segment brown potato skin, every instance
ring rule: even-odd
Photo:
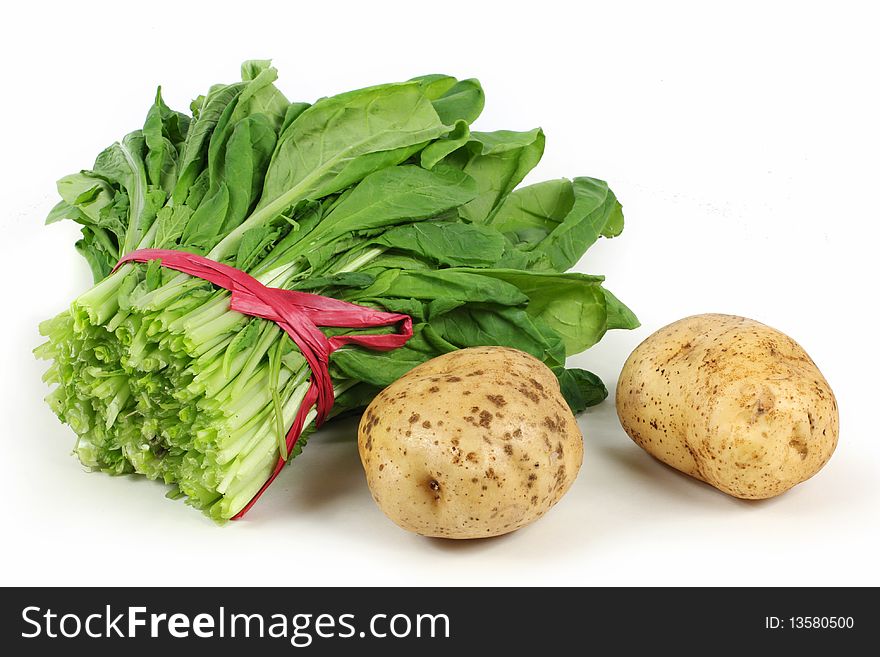
[[[816,474],[829,459],[837,444],[839,423],[837,403],[827,381],[800,345],[783,333],[751,319],[732,315],[708,314],[684,318],[657,331],[637,347],[626,361],[617,385],[616,408],[626,434],[657,459],[740,499],[762,499],[778,495]]]
[[[418,366],[380,393],[367,408],[359,425],[358,442],[360,455],[372,495],[385,514],[402,528],[427,536],[460,539],[496,536],[511,532],[537,519],[558,501],[574,481],[583,459],[583,442],[577,423],[561,394],[556,376],[543,363],[522,351],[498,347],[476,347],[448,353]]]

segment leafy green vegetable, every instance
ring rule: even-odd
[[[476,345],[504,345],[530,352],[553,368],[567,402],[577,412],[608,395],[600,380],[587,371],[565,368],[566,357],[594,345],[608,329],[637,327],[635,315],[603,286],[603,277],[566,272],[599,237],[616,237],[624,227],[620,204],[604,182],[590,178],[554,180],[516,189],[541,158],[545,143],[542,130],[477,132],[470,127],[484,107],[480,82],[436,74],[306,102],[289,102],[274,84],[277,74],[267,61],[244,62],[241,82],[216,85],[193,101],[189,115],[167,107],[158,91],[141,128],[101,152],[91,170],[76,172],[58,181],[59,200],[46,222],[70,219],[83,227],[76,247],[90,265],[96,283],[64,312],[40,326],[48,340],[35,353],[52,361],[44,380],[56,386],[47,399],[54,412],[77,433],[76,453],[84,465],[113,474],[136,472],[175,486],[173,492],[220,522],[236,515],[265,483],[279,455],[291,460],[300,453],[314,427],[315,408],[308,409],[306,430],[289,455],[279,441],[303,402],[311,375],[302,353],[276,325],[229,310],[229,293],[206,282],[164,269],[156,262],[111,270],[120,257],[138,248],[171,248],[203,254],[246,271],[266,285],[308,291],[412,316],[415,336],[403,347],[385,353],[348,345],[333,353],[330,364],[336,399],[333,415],[358,411],[381,389],[417,365],[445,352]],[[326,334],[346,333],[355,329],[332,328]]]
[[[544,132],[538,128],[527,132],[516,132],[504,130],[493,132],[471,132],[470,139],[462,148],[448,156],[447,161],[454,166],[459,166],[476,181],[479,193],[475,199],[458,210],[460,217],[471,222],[483,222],[489,220],[495,209],[537,164],[542,157],[545,143]]]
[[[568,353],[580,353],[599,341],[607,329],[607,312],[606,297],[601,286],[603,277],[572,273],[560,274],[511,270],[486,270],[479,273],[514,285],[529,298],[526,311],[530,316],[539,318],[562,338]]]
[[[556,180],[525,187],[510,194],[492,218],[492,225],[507,236],[511,243],[509,265],[543,271],[564,271],[575,265],[587,249],[601,237],[611,238],[619,235],[623,227],[622,207],[606,182],[590,178],[577,178],[572,181]]]
[[[551,368],[559,380],[562,394],[574,413],[578,413],[589,407],[602,402],[608,396],[608,391],[600,379],[596,375],[584,370],[575,368],[566,369],[562,367]]]
[[[489,267],[498,262],[504,253],[505,239],[496,231],[480,225],[459,223],[446,221],[435,221],[406,224],[385,232],[374,244],[393,249],[419,255],[438,265],[455,266]]]

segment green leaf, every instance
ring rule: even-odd
[[[128,199],[128,219],[124,242],[121,248],[121,254],[127,253],[135,249],[152,223],[160,206],[149,194],[144,159],[146,145],[141,131],[136,131],[125,136],[121,143],[115,144],[101,153],[96,160],[93,171],[115,182],[126,190]]]
[[[91,270],[95,282],[100,281],[108,275],[118,259],[118,251],[112,241],[112,237],[102,228],[83,226],[82,231],[83,237],[75,243],[75,248],[86,260]]]
[[[455,169],[443,168],[431,171],[410,165],[402,165],[383,169],[369,175],[338,203],[301,245],[300,251],[310,251],[320,243],[324,243],[349,235],[354,231],[364,231],[393,225],[404,220],[413,220],[431,217],[450,209],[455,208],[473,198],[475,194],[474,182],[468,175]]]
[[[510,195],[491,219],[492,226],[507,235],[518,250],[530,252],[528,259],[531,268],[543,271],[565,271],[574,265],[600,236],[613,237],[621,232],[623,225],[622,208],[605,181],[581,177],[570,183],[565,180],[549,181],[517,190]]]
[[[441,97],[455,85],[459,81],[455,77],[443,74],[426,74],[428,75],[417,76],[410,79],[409,82],[417,82],[422,93],[429,99],[433,101]]]
[[[331,373],[337,380],[344,378],[369,383],[380,388],[386,387],[418,365],[439,354],[421,335],[421,327],[417,327],[413,336],[404,347],[385,352],[370,351],[354,347],[344,347],[334,352],[330,357]]]
[[[224,352],[222,367],[225,372],[229,373],[232,360],[238,354],[255,346],[259,339],[262,328],[260,321],[253,317],[234,337]]]
[[[468,124],[473,123],[480,115],[484,107],[485,95],[479,81],[475,79],[468,79],[457,82],[436,99],[432,99],[433,105],[442,122],[449,126],[459,121],[463,121]]]
[[[311,243],[312,247],[303,254],[301,248],[294,253],[301,254],[309,264],[313,272],[319,271],[325,266],[339,260],[338,256],[354,248],[363,244],[363,237],[358,233],[353,232],[346,235],[341,236],[332,241],[322,240],[317,240]]]
[[[185,204],[191,208],[197,208],[209,191],[210,183],[210,178],[208,169],[204,169],[197,177],[187,192],[185,200]],[[172,198],[172,205],[175,203]]]
[[[113,233],[115,242],[120,245],[120,255],[133,249],[154,220],[157,212],[164,200],[164,192],[148,187],[143,157],[146,151],[144,137],[141,131],[135,131],[107,148],[98,155],[92,170],[66,176],[57,182],[58,191],[67,205],[54,208],[49,218],[52,222],[60,218],[68,218],[93,228],[100,228]]]
[[[375,299],[364,299],[361,303],[371,303],[379,306],[390,312],[403,313],[411,316],[414,321],[423,321],[427,318],[426,305],[422,301],[415,299],[394,298],[384,297]]]
[[[430,102],[414,82],[377,86],[322,99],[301,113],[282,135],[268,171],[263,195],[258,208],[270,206],[280,211],[303,198],[319,198],[340,190],[337,180],[347,167],[359,158],[375,153],[405,148],[432,140],[448,132]],[[376,165],[388,163],[377,161]]]
[[[120,192],[102,177],[87,171],[66,176],[57,182],[57,189],[65,205],[56,206],[47,220],[56,221],[62,218],[68,218],[84,225],[99,226],[113,232],[119,240],[124,240],[127,223],[127,215],[124,221],[114,213],[107,214],[106,210],[116,202],[118,194],[125,194],[124,190]]]
[[[214,244],[229,209],[230,197],[228,188],[225,183],[220,183],[214,191],[207,196],[191,216],[185,227],[180,241],[182,245],[205,252]]]
[[[428,321],[459,307],[465,305],[467,301],[455,298],[444,297],[430,300],[425,307],[425,319]]]
[[[556,274],[511,270],[476,270],[482,275],[499,279],[517,287],[529,299],[526,310],[529,315],[540,319],[563,339],[566,353],[570,355],[583,351],[599,341],[606,331],[607,326],[605,293],[601,287],[602,277],[576,273]]]
[[[449,155],[466,144],[470,139],[470,133],[468,125],[466,121],[461,120],[455,123],[455,126],[451,132],[443,137],[432,142],[420,152],[420,164],[423,168],[431,169]]]
[[[557,336],[537,319],[530,316],[521,308],[490,305],[468,304],[431,319],[430,328],[450,343],[459,348],[500,345],[522,350],[545,362],[562,365],[565,358],[564,347]]]
[[[319,290],[324,288],[333,287],[360,288],[361,289],[366,288],[375,281],[375,277],[367,273],[361,272],[345,272],[327,276],[311,277],[297,283],[294,287],[295,290],[304,291]]]
[[[401,269],[413,271],[435,269],[434,265],[429,261],[415,256],[412,254],[406,254],[390,252],[386,252],[374,259],[363,268],[361,270],[377,276],[387,269]]]
[[[230,194],[230,204],[222,229],[224,233],[230,231],[242,222],[256,203],[262,188],[263,179],[276,143],[276,134],[269,119],[263,113],[244,118],[237,123],[229,139],[224,155],[224,179]]]
[[[489,132],[471,132],[472,138],[468,149],[476,156],[499,155],[503,153],[520,153],[525,149],[532,149],[540,145],[539,160],[543,151],[544,135],[540,127],[524,132],[505,130],[500,130]]]
[[[351,299],[362,299],[389,296],[427,300],[440,299],[450,299],[462,302],[482,302],[503,305],[523,305],[529,298],[513,285],[497,279],[465,271],[456,271],[448,270],[419,271],[388,270],[379,275],[371,286],[354,294]]]
[[[559,381],[561,391],[573,413],[580,413],[586,408],[600,403],[608,396],[608,392],[602,381],[594,374],[585,370],[575,368],[569,369],[562,367],[555,367],[551,369]]]
[[[63,200],[57,203],[50,211],[47,216],[44,223],[47,225],[66,219],[77,221],[79,223],[84,223],[85,218],[80,219],[83,213]]]
[[[387,168],[402,164],[424,148],[430,142],[420,142],[398,148],[368,153],[350,161],[344,166],[332,181],[332,185],[326,190],[321,190],[314,195],[319,196],[336,193],[358,183],[371,174]]]
[[[196,197],[187,194],[186,201],[195,211],[183,234],[184,246],[207,251],[248,216],[261,194],[265,175],[277,141],[276,131],[286,119],[289,103],[272,84],[278,73],[265,61],[250,61],[242,66],[243,82],[236,87],[237,92],[223,107],[213,125],[206,128],[210,134],[203,130],[202,143],[207,140],[207,180],[203,169],[192,182],[194,187],[199,180],[203,186],[207,183],[207,190]],[[201,113],[198,125],[203,127],[207,115]],[[181,202],[182,192],[175,197],[177,202]],[[213,110],[220,109],[218,102]],[[210,93],[205,102],[210,103]]]
[[[146,267],[145,276],[145,286],[147,290],[154,290],[161,284],[162,270],[161,261],[157,259],[148,262]]]
[[[247,83],[236,103],[236,110],[237,116],[232,117],[236,124],[238,119],[258,114],[269,122],[274,132],[278,130],[286,119],[290,103],[280,91],[273,84],[277,77],[277,70],[271,66],[271,60],[250,60],[243,63],[241,69],[242,81]]]
[[[148,183],[162,189],[169,196],[172,192],[177,179],[177,163],[179,151],[183,146],[190,119],[186,116],[170,109],[162,100],[161,87],[157,90],[154,103],[148,112],[143,129],[143,134],[147,151],[145,158],[146,170]]]
[[[470,79],[459,81],[455,77],[439,74],[431,74],[414,78],[410,81],[418,82],[423,93],[430,99],[442,121],[447,125],[451,125],[459,121],[463,121],[468,124],[473,123],[480,114],[484,106],[485,96],[479,81],[475,79]]]
[[[279,133],[280,134],[287,130],[292,123],[307,109],[311,106],[311,104],[302,102],[294,102],[289,105],[285,113],[284,119],[280,128]]]
[[[236,83],[229,85],[218,85],[212,88],[206,96],[202,98],[198,108],[194,113],[179,160],[178,171],[178,180],[173,193],[174,203],[179,204],[184,202],[191,186],[207,164],[207,153],[214,128],[229,105],[234,102],[247,83]]]
[[[430,323],[426,323],[421,327],[421,334],[424,338],[426,343],[430,345],[431,348],[435,350],[436,355],[447,353],[458,350],[459,347],[451,343],[436,331]]]
[[[603,288],[605,298],[607,317],[607,329],[634,329],[640,327],[640,322],[634,313],[609,291]]]
[[[507,235],[511,242],[526,250],[531,249],[552,232],[565,218],[571,210],[574,203],[574,189],[571,181],[567,179],[558,179],[545,181],[517,189],[506,198],[492,218],[492,226]]]
[[[479,193],[477,197],[458,211],[465,221],[476,223],[488,222],[495,209],[539,162],[543,153],[545,141],[543,132],[539,128],[524,132],[516,132],[504,130],[492,132],[471,132],[471,139],[465,146],[446,158],[449,163],[460,167],[476,181]]]
[[[245,233],[239,245],[234,266],[239,269],[245,271],[249,270],[259,258],[275,241],[278,235],[279,231],[270,227],[262,226],[250,230]]]
[[[153,241],[154,248],[170,248],[176,245],[179,239],[182,235],[193,213],[193,211],[186,205],[178,206],[166,206],[159,211],[156,222],[156,230]]]
[[[491,267],[502,257],[505,247],[505,239],[500,233],[487,226],[440,221],[423,222],[397,226],[385,232],[373,243],[401,251],[412,252],[439,264],[454,267]]]

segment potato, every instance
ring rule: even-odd
[[[784,334],[749,318],[709,313],[686,318],[658,330],[635,349],[626,362],[618,382],[616,402],[620,423],[632,439],[654,457],[737,498],[760,499],[776,496],[815,475],[830,458],[838,439],[838,412],[836,400],[826,380],[801,346]]]
[[[359,451],[373,498],[386,515],[402,528],[427,536],[461,539],[494,536],[513,531],[541,517],[569,489],[582,463],[583,443],[576,421],[562,396],[555,375],[542,362],[521,351],[499,347],[476,347],[445,354],[418,366],[380,393],[366,410],[360,423],[358,437]]]

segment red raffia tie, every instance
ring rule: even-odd
[[[274,322],[291,337],[307,361],[311,371],[310,385],[286,438],[288,456],[303,431],[306,416],[313,404],[317,407],[316,426],[321,426],[334,403],[334,391],[328,368],[330,354],[342,345],[355,344],[374,350],[390,350],[403,346],[412,336],[412,318],[404,314],[383,312],[320,295],[267,287],[246,273],[235,268],[198,255],[180,251],[160,249],[140,249],[123,256],[114,267],[114,271],[127,262],[144,262],[159,260],[161,265],[208,281],[231,292],[230,309],[246,315],[263,318]],[[341,335],[328,338],[318,327],[369,328],[399,324],[399,333],[375,335]],[[232,520],[240,519],[247,513],[278,475],[286,461],[281,455],[268,480],[250,501]]]

